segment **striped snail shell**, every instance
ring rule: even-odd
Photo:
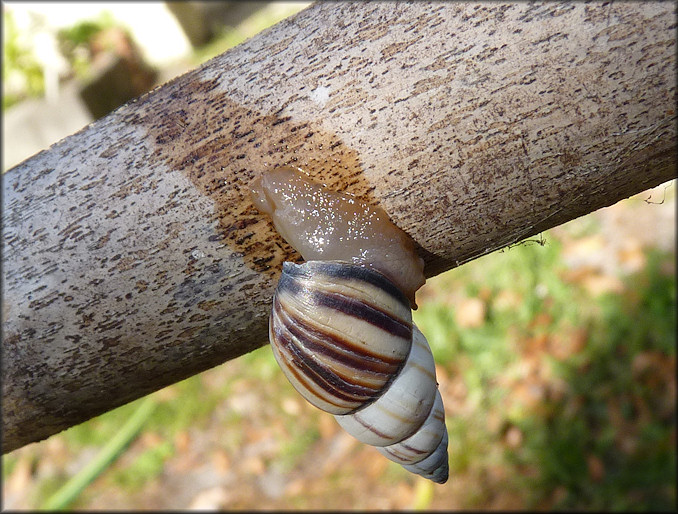
[[[333,414],[340,425],[360,441],[377,447],[382,454],[413,472],[442,484],[448,479],[447,440],[442,399],[437,389],[433,356],[425,337],[412,322],[409,300],[389,279],[374,269],[342,261],[308,261],[301,265],[285,262],[274,297],[269,333],[274,355],[284,373],[297,391],[316,407]]]

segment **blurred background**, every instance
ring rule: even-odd
[[[449,431],[450,481],[438,486],[415,476],[344,434],[332,417],[308,405],[287,383],[267,346],[44,440],[2,456],[3,509],[415,509],[533,509],[676,510],[676,331],[675,180],[433,278],[419,291],[414,319],[428,338],[436,360]],[[146,91],[194,67],[310,4],[301,2],[3,3],[3,171]]]
[[[3,99],[3,171],[78,130],[135,97],[193,68],[283,19],[307,7],[312,2],[214,1],[133,2],[16,2],[3,2]]]

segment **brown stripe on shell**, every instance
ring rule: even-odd
[[[298,296],[292,295],[289,290],[282,291],[277,290],[273,300],[281,304],[281,312],[285,314],[285,320],[292,324],[298,323],[301,330],[308,330],[310,339],[317,340],[343,354],[358,356],[362,359],[368,359],[383,362],[390,366],[401,366],[408,354],[412,346],[412,338],[396,337],[363,320],[351,317],[332,309],[316,305],[310,305]]]
[[[321,291],[316,289],[311,290],[303,281],[298,279],[299,275],[289,274],[287,270],[296,270],[304,265],[296,265],[292,268],[285,267],[276,290],[299,297],[301,301],[311,309],[315,306],[326,307],[371,324],[396,337],[400,337],[404,339],[410,339],[412,330],[410,320],[403,320],[398,318],[376,305],[371,304],[366,298],[356,299],[341,293]],[[378,274],[376,271],[368,270],[372,273]],[[365,269],[360,267],[352,266],[354,268]],[[388,280],[383,275],[382,280]],[[305,264],[313,264],[313,261]],[[301,276],[305,278],[307,274]],[[383,290],[391,294],[388,290]]]
[[[418,463],[403,465],[405,469],[429,479],[437,483],[443,484],[449,479],[449,469],[447,448],[448,444],[448,435],[446,429],[440,442],[430,455]]]
[[[288,355],[292,356],[286,364],[298,378],[298,371],[325,391],[338,398],[359,405],[375,396],[375,390],[357,384],[348,382],[337,375],[330,369],[323,366],[317,361],[308,358],[301,347],[293,341],[294,337],[285,326],[274,322],[274,336],[278,348],[285,351]]]
[[[393,291],[393,284],[376,271],[344,263],[329,263],[312,261],[301,265],[290,264],[285,266],[274,297],[271,321],[271,342],[277,349],[275,355],[293,384],[308,401],[322,409],[346,408],[353,412],[376,400],[399,373],[403,366],[412,343],[411,313],[408,302],[401,293]],[[371,285],[363,286],[353,283],[353,273],[361,280]]]
[[[446,431],[444,420],[444,408],[439,391],[436,391],[436,399],[429,415],[419,429],[410,437],[398,443],[388,446],[376,448],[378,451],[388,458],[402,465],[406,465],[415,464],[429,457],[440,446],[443,436]]]
[[[348,382],[371,388],[374,392],[375,397],[379,395],[379,391],[391,380],[392,373],[398,370],[400,366],[385,366],[381,363],[365,359],[362,363],[358,357],[349,357],[333,350],[319,342],[314,342],[306,338],[304,333],[300,331],[293,324],[286,327],[301,349],[309,358],[313,355],[322,356],[322,363],[335,374]]]
[[[301,373],[293,367],[287,366],[283,366],[283,370],[292,375],[306,390],[308,394],[302,394],[307,401],[319,408],[321,406],[312,400],[315,394],[313,388],[307,380],[307,375]],[[321,397],[323,401],[339,409],[343,412],[350,413],[354,408],[355,403],[351,399],[343,401],[335,397],[333,398],[328,395]]]
[[[319,376],[307,369],[305,365],[300,366],[296,366],[298,359],[290,359],[286,349],[281,345],[278,350],[285,362],[281,363],[281,367],[285,373],[294,377],[305,390],[297,390],[309,402],[319,408],[323,409],[323,402],[334,406],[337,410],[343,414],[353,412],[362,402],[360,398],[357,399],[345,394],[339,388],[330,385]],[[319,395],[318,388],[327,394]],[[291,365],[286,363],[291,361]]]
[[[299,316],[294,314],[289,310],[282,307],[280,303],[280,299],[277,295],[274,300],[275,306],[285,317],[284,323],[295,336],[304,342],[311,352],[321,353],[337,361],[360,369],[382,374],[393,374],[403,363],[403,359],[392,358],[387,355],[380,355],[370,351],[368,346],[354,343],[349,339],[322,329],[317,325],[312,325]]]
[[[415,363],[410,364],[418,370],[423,374],[427,376],[432,380],[437,383],[435,372],[435,370],[431,371],[425,368],[425,367]]]
[[[411,458],[411,455],[419,455],[422,460],[427,456],[430,450],[422,450],[398,443],[399,447],[398,448],[384,447],[379,448],[382,454],[398,463],[409,462]],[[405,452],[398,450],[407,450],[409,454]]]
[[[383,310],[364,301],[359,301],[344,295],[333,293],[312,292],[314,303],[321,306],[330,308],[364,321],[366,321],[395,337],[399,337],[405,339],[411,337],[411,326],[401,320],[393,317]]]
[[[381,289],[407,309],[411,309],[410,302],[404,294],[393,282],[380,272],[373,268],[347,262],[337,261],[308,261],[302,264],[297,264],[290,262],[283,263],[283,274],[296,279],[315,280],[324,275],[330,282],[334,280],[361,281]]]
[[[279,347],[272,345],[274,355],[282,370],[290,382],[300,394],[311,403],[317,406],[309,397],[315,394],[313,388],[307,380],[304,375],[300,374],[295,368],[287,365],[288,358],[284,354]],[[332,398],[327,397],[323,400],[331,407],[322,409],[325,410],[344,414],[353,410],[351,403],[338,403]]]
[[[393,373],[399,369],[399,364],[396,360],[390,364],[380,363],[378,359],[347,353],[342,353],[340,348],[334,347],[321,340],[311,340],[305,332],[299,329],[299,320],[290,317],[290,313],[283,309],[276,296],[274,307],[277,329],[286,331],[292,338],[301,358],[312,360],[325,369],[347,383],[361,386],[371,393],[363,397],[363,401],[368,401],[379,396],[381,390],[393,379]],[[315,358],[316,354],[325,358]]]
[[[372,424],[366,423],[359,417],[357,413],[352,415],[357,422],[371,432],[375,434],[379,437],[384,439],[388,439],[392,437],[384,432],[377,430]]]
[[[416,454],[425,454],[428,450],[416,448],[401,442],[400,447],[409,451]],[[395,451],[389,450],[389,447],[385,447],[384,450],[395,455]]]

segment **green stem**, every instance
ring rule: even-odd
[[[64,510],[74,501],[86,486],[90,483],[114,461],[135,436],[152,413],[156,405],[155,401],[150,397],[146,397],[136,410],[109,442],[102,448],[98,455],[54,494],[41,505],[40,510]]]
[[[415,511],[429,510],[434,494],[434,486],[432,482],[427,479],[417,477],[417,481],[415,486],[414,497],[412,508]]]

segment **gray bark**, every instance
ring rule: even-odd
[[[259,172],[281,164],[298,165],[332,188],[353,193],[381,206],[418,243],[428,277],[674,178],[676,162],[675,101],[675,3],[516,3],[512,4],[330,3],[315,5],[177,79],[128,104],[7,172],[4,177],[3,318],[3,452],[11,451],[266,344],[269,303],[283,260],[299,258],[249,202],[247,186]]]

